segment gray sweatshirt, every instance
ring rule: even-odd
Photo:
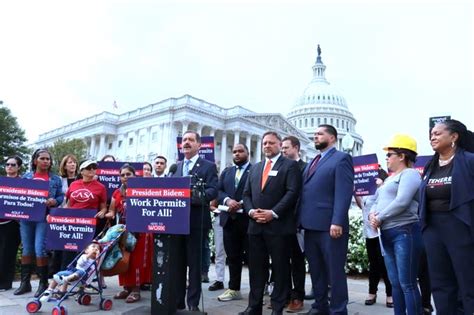
[[[384,230],[408,224],[419,221],[418,214],[418,196],[417,192],[421,182],[421,177],[416,169],[408,168],[398,174],[391,176],[385,180],[384,184],[377,191],[375,196],[376,200],[370,211],[377,213],[377,217],[381,223],[381,229]]]

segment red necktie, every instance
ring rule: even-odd
[[[271,169],[271,165],[272,161],[270,160],[268,160],[266,164],[263,172],[262,177],[261,189],[263,190],[264,187],[268,178],[269,173]]]
[[[318,163],[321,158],[321,154],[318,154],[314,159],[311,164],[309,170],[307,174],[307,178],[309,178],[314,172]]]

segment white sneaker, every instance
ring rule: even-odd
[[[46,290],[45,290],[39,300],[41,302],[48,302],[52,295],[52,290],[48,289]]]
[[[228,289],[222,294],[217,297],[218,300],[222,302],[234,300],[238,300],[242,299],[242,295],[241,295],[240,291],[239,291]]]

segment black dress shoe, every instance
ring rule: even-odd
[[[262,309],[258,309],[250,307],[246,307],[248,308],[243,311],[244,312],[239,312],[238,315],[262,315]]]
[[[223,282],[217,281],[214,282],[214,283],[209,286],[208,290],[211,291],[215,291],[224,289],[224,285]]]
[[[198,311],[199,313],[200,310],[198,306],[189,306],[189,311]]]

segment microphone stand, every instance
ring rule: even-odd
[[[154,234],[154,251],[151,299],[151,313],[162,315],[207,315],[207,312],[189,311],[185,310],[177,311],[176,304],[176,289],[175,287],[176,271],[174,267],[179,256],[183,254],[179,249],[179,238],[183,236],[167,234]],[[201,218],[201,228],[204,222],[205,208],[206,201],[205,182],[194,174],[191,178],[191,184],[192,196],[196,196],[200,199],[202,215]],[[203,234],[201,230],[200,235],[200,243],[199,258],[202,262],[202,250]],[[204,302],[202,294],[202,308],[204,309]],[[202,293],[202,284],[200,280],[201,294]]]
[[[201,206],[201,222],[200,226],[201,228],[200,235],[200,239],[199,258],[202,264],[203,247],[202,245],[203,241],[204,232],[203,227],[204,221],[204,217],[206,214],[210,215],[206,211],[206,195],[205,186],[206,184],[203,179],[197,176],[197,174],[193,174],[191,180],[192,196],[198,196]],[[205,312],[204,300],[204,296],[202,288],[202,281],[198,281],[201,288],[201,297],[202,311],[198,311],[178,312],[177,315],[183,314],[194,315],[207,315],[207,312]]]

